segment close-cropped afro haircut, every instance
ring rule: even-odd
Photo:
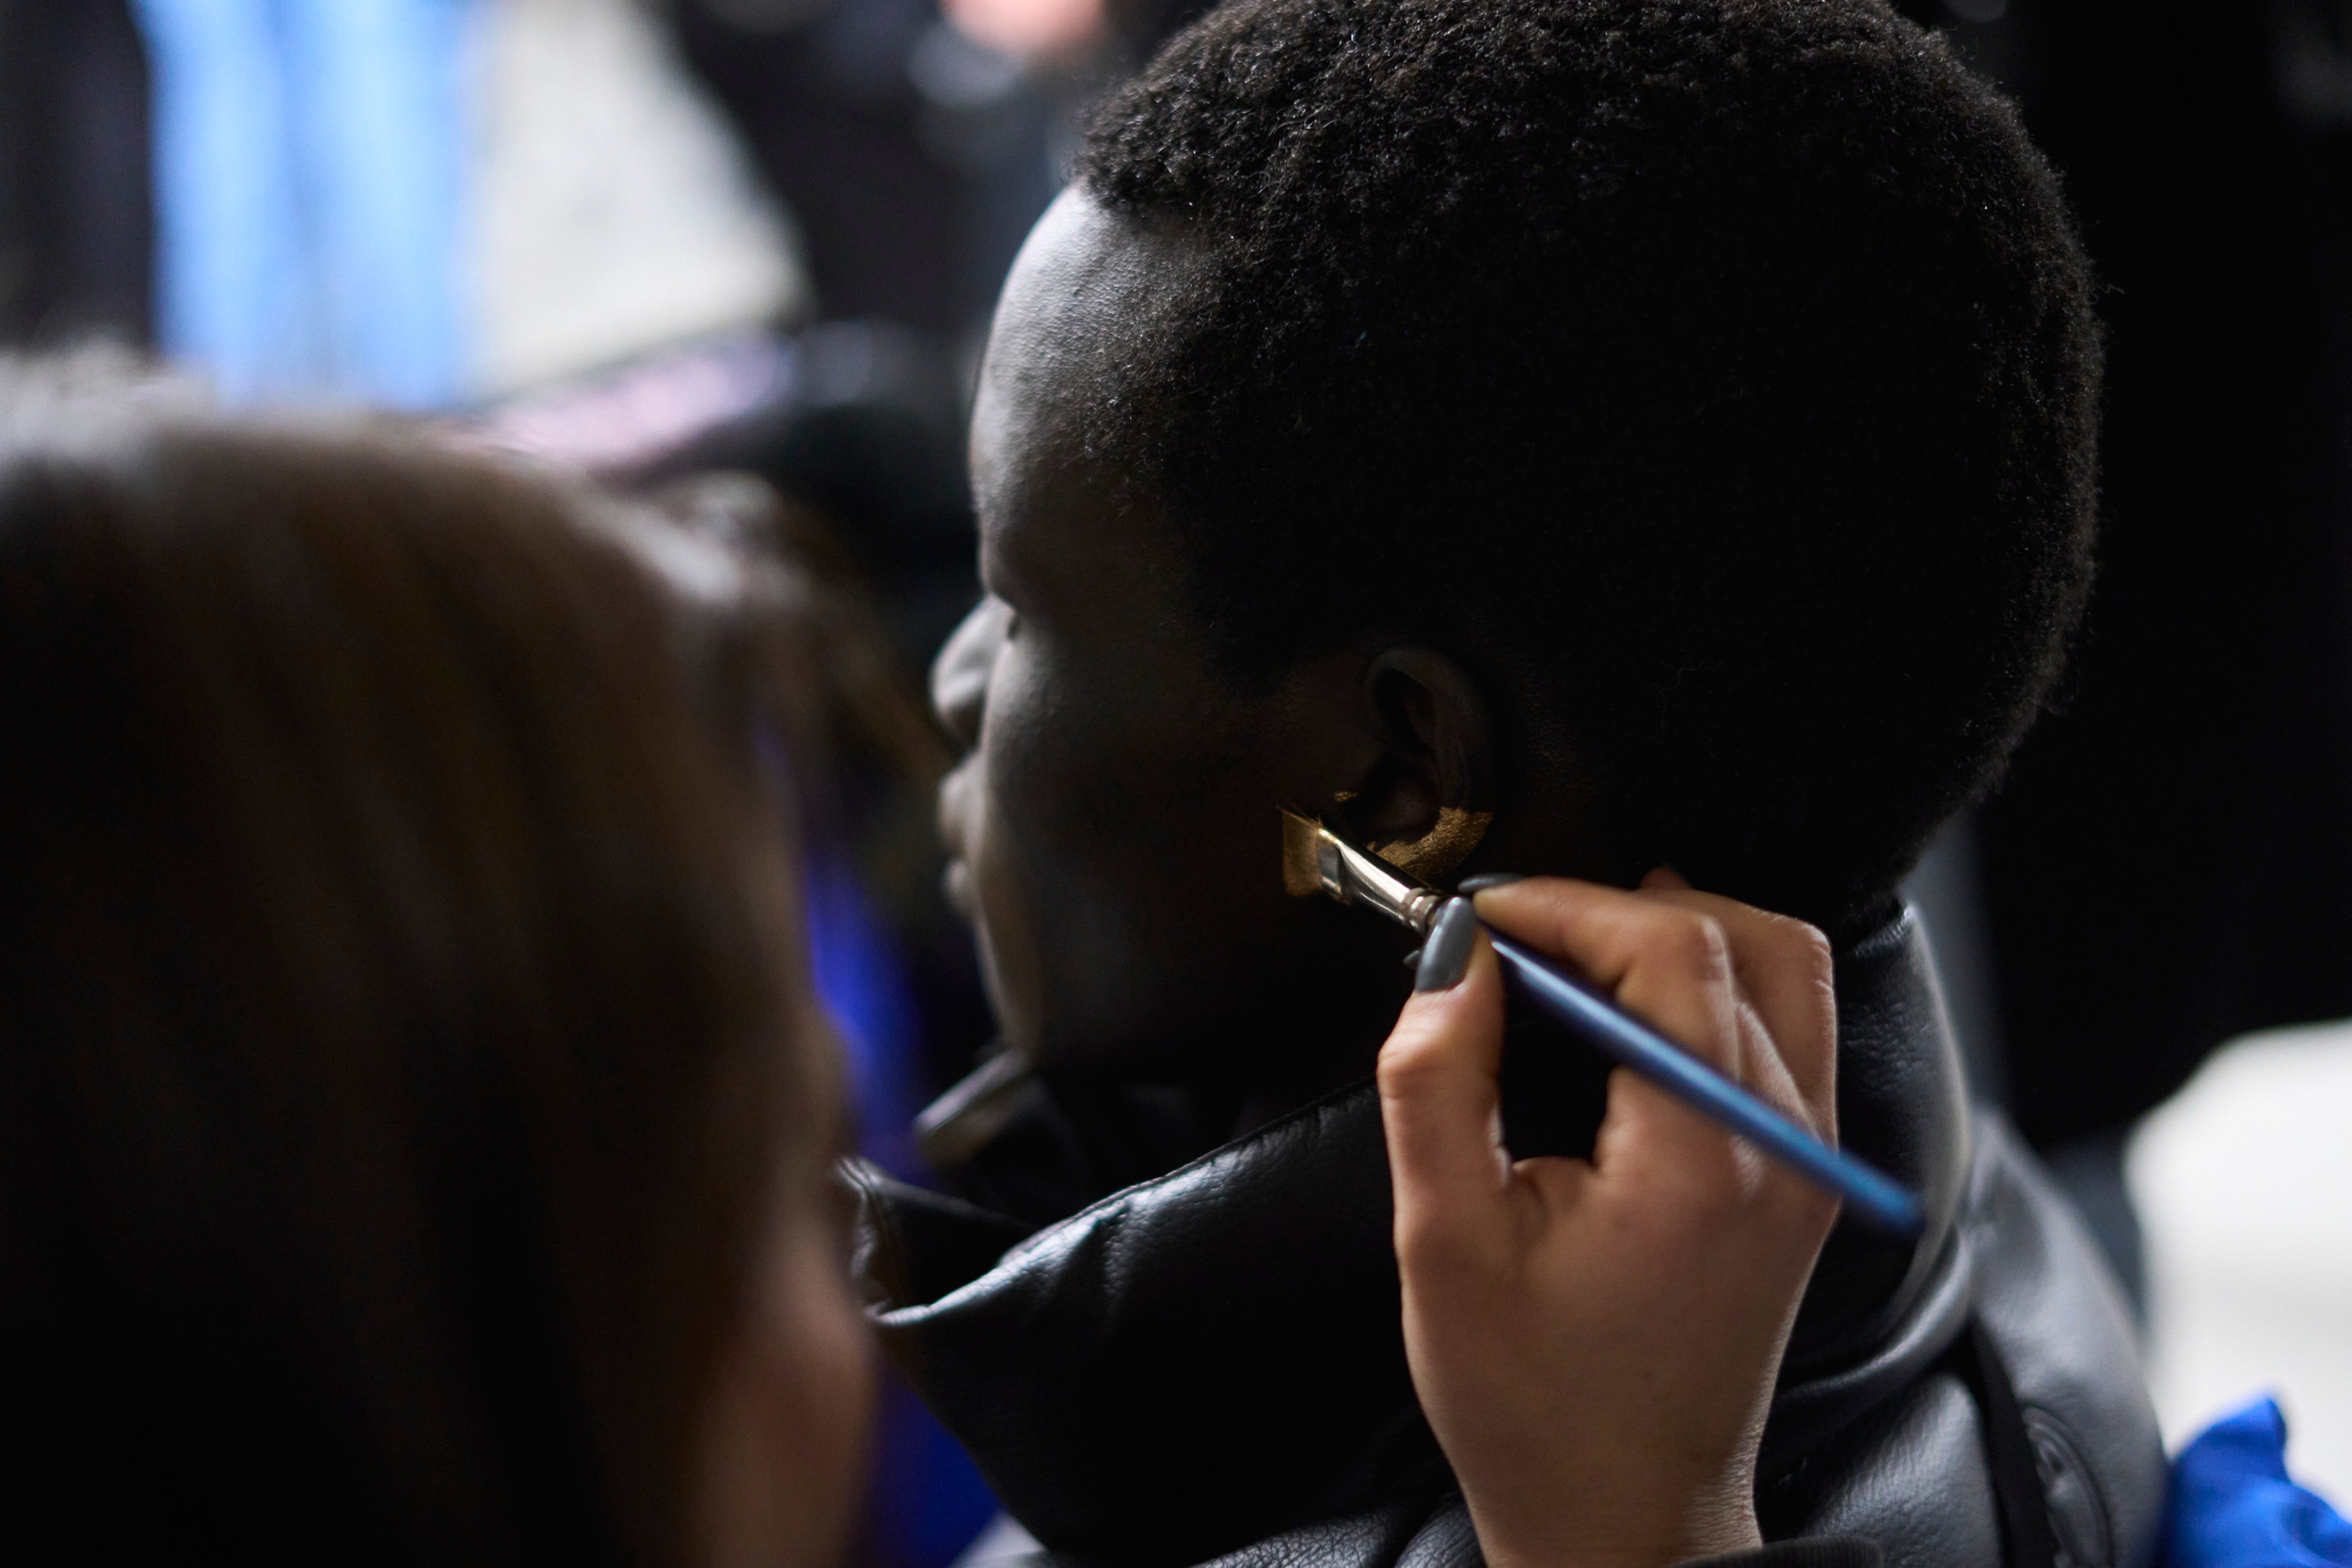
[[[1648,851],[1705,885],[1839,926],[1877,909],[1941,819],[1989,787],[2052,687],[2090,583],[2099,351],[2087,267],[2055,178],[2005,100],[1879,0],[1232,0],[1184,32],[1097,114],[1078,171],[1093,199],[1141,223],[1174,224],[1200,256],[1109,348],[1078,412],[1101,458],[1165,503],[1178,529],[1195,607],[1235,681],[1260,681],[1314,644],[1366,626],[1443,638],[1595,766]]]

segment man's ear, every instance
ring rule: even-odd
[[[1491,822],[1497,766],[1489,709],[1484,693],[1467,671],[1446,655],[1424,645],[1388,648],[1364,668],[1361,689],[1364,715],[1380,747],[1377,758],[1339,815],[1346,828],[1391,863],[1433,881],[1465,862]]]

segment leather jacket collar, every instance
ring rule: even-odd
[[[1368,1082],[1342,1091],[1154,1179],[1136,1182],[1043,1229],[863,1170],[865,1229],[861,1264],[884,1344],[935,1413],[968,1446],[1009,1512],[1056,1550],[1141,1562],[1192,1563],[1302,1523],[1448,1488],[1451,1480],[1414,1399],[1403,1353],[1388,1179],[1375,1094]],[[1924,1194],[1931,1224],[1917,1243],[1897,1243],[1849,1224],[1833,1235],[1802,1310],[1766,1440],[1767,1481],[1943,1353],[1967,1312],[1967,1271],[1953,1222],[1968,1172],[1966,1103],[1959,1063],[1921,931],[1907,913],[1839,955],[1839,1101],[1842,1141]]]

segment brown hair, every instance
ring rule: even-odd
[[[247,428],[86,396],[0,365],[0,1426],[13,1534],[72,1540],[76,1560],[200,1550],[238,1560],[622,1561],[677,1556],[695,1406],[738,1303],[780,1146],[812,1157],[812,1013],[804,997],[777,734],[775,578],[707,541],[581,488],[380,434]]]

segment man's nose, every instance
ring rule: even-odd
[[[959,626],[937,656],[930,673],[930,696],[937,717],[954,742],[967,752],[977,744],[991,671],[1011,613],[1009,606],[992,594],[982,599]]]

